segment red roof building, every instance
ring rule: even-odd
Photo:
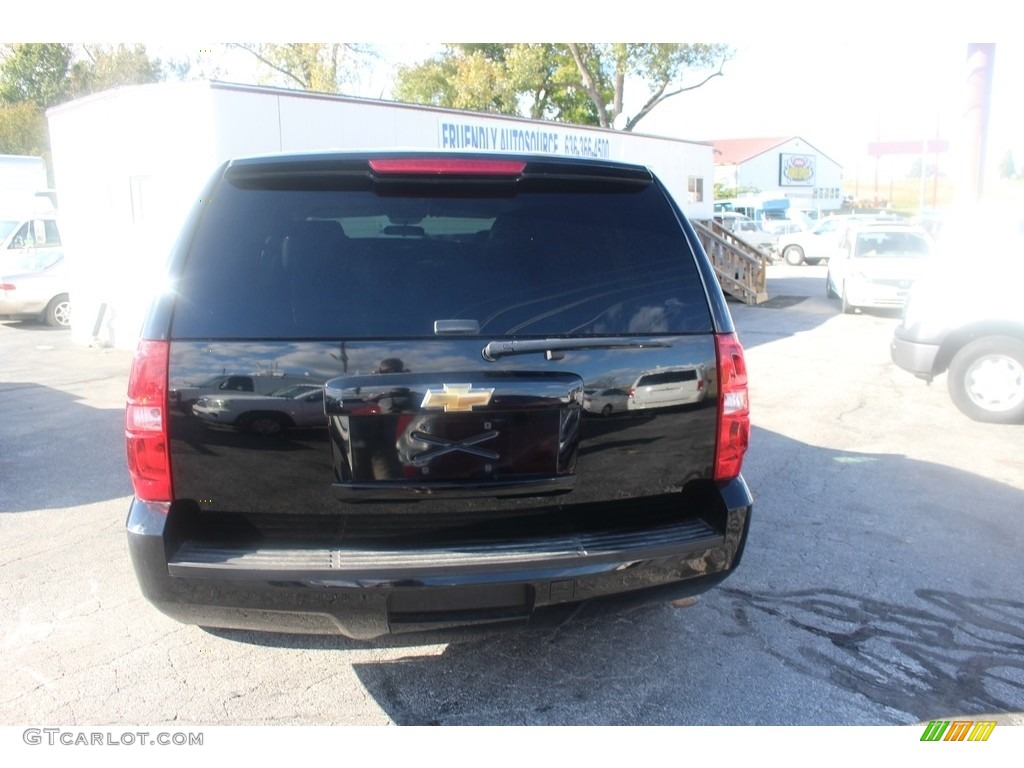
[[[715,170],[715,185],[734,190],[736,195],[761,194],[770,197],[789,197],[793,206],[805,210],[835,210],[842,205],[842,166],[799,136],[711,140]]]

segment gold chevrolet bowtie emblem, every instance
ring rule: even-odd
[[[474,407],[487,405],[491,399],[494,389],[474,389],[471,384],[443,384],[443,391],[427,389],[420,408],[427,409],[442,409],[447,412],[471,411]]]

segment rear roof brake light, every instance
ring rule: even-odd
[[[380,158],[369,161],[370,168],[377,174],[460,175],[517,176],[522,173],[526,165],[525,161],[458,158]]]

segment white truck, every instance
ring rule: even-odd
[[[48,185],[45,162],[43,157],[15,155],[0,155],[0,200],[3,200],[5,205],[10,201],[21,198],[21,204],[28,206],[35,195],[46,190]]]

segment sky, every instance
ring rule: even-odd
[[[1018,164],[1024,164],[1024,50],[1024,7],[988,0],[948,5],[911,0],[864,0],[840,4],[793,0],[775,4],[735,0],[729,4],[686,2],[671,5],[643,0],[563,3],[529,0],[506,3],[431,3],[394,0],[372,3],[251,0],[244,5],[183,0],[157,8],[123,0],[98,0],[90,5],[54,0],[55,10],[45,25],[46,40],[119,42],[141,40],[158,55],[177,57],[228,41],[339,39],[373,43],[382,53],[380,63],[351,86],[351,95],[387,99],[395,66],[420,60],[441,47],[431,40],[650,40],[669,35],[692,42],[724,42],[734,49],[723,75],[697,90],[663,102],[639,124],[636,131],[693,140],[724,138],[799,136],[842,165],[850,175],[871,166],[866,150],[868,141],[919,139],[938,136],[955,142],[963,127],[967,41],[997,42],[988,151],[989,166],[994,166],[1010,148]],[[6,39],[31,39],[39,21],[27,6],[0,33]],[[248,66],[235,55],[223,67],[226,79]],[[627,91],[626,111],[644,101],[640,87]],[[908,166],[914,158],[898,159]]]
[[[826,40],[819,37],[794,46],[779,46],[775,40],[760,40],[736,45],[734,58],[725,65],[725,76],[662,104],[641,123],[637,130],[656,133],[684,131],[700,139],[799,136],[844,166],[848,175],[873,165],[867,153],[868,141],[906,141],[937,137],[956,143],[963,133],[967,75],[967,43],[940,39],[890,49],[883,55],[863,56],[861,43]],[[1024,114],[1020,95],[1024,82],[1024,59],[1018,46],[997,43],[994,61],[988,155],[994,164],[1011,148],[1018,161],[1024,161]],[[915,157],[898,159],[908,167]]]

